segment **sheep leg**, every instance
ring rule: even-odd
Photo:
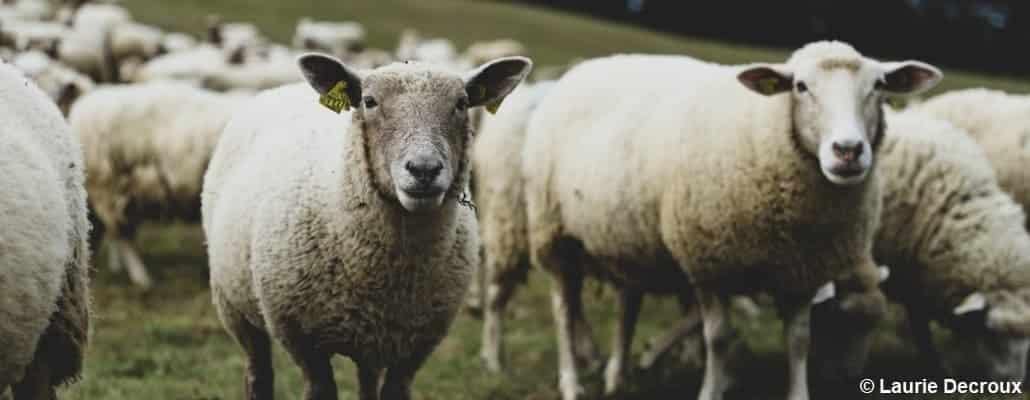
[[[807,378],[807,362],[810,343],[811,329],[811,298],[802,298],[800,299],[793,299],[781,303],[780,308],[781,314],[784,321],[784,331],[788,364],[789,380],[787,400],[808,400],[809,396]]]
[[[124,268],[121,256],[121,253],[117,243],[119,239],[113,238],[108,238],[105,243],[108,250],[108,266],[110,271],[115,272],[120,272]]]
[[[918,349],[920,361],[924,364],[924,368],[936,375],[943,375],[943,364],[934,344],[930,327],[930,322],[926,313],[919,309],[907,308],[908,319],[915,343]]]
[[[570,297],[579,295],[582,283],[582,277],[578,276],[568,277],[555,275],[551,290],[552,306],[557,332],[559,359],[559,386],[563,400],[575,400],[585,392],[579,382],[576,360],[575,346],[577,325],[573,317],[575,313],[572,309],[581,303]]]
[[[238,340],[247,354],[248,363],[245,375],[245,396],[247,400],[271,400],[274,396],[274,373],[272,361],[271,344],[268,334],[253,327],[248,327],[246,333],[238,336]]]
[[[49,369],[46,365],[38,362],[33,362],[27,370],[22,380],[12,387],[13,397],[14,400],[57,400],[56,393]]]
[[[498,280],[489,285],[486,294],[487,301],[484,311],[484,320],[481,358],[490,372],[500,373],[504,367],[502,359],[504,352],[503,334],[504,312],[517,287],[517,283],[509,280]]]
[[[696,293],[701,310],[706,348],[706,363],[703,381],[698,400],[721,400],[731,383],[732,378],[729,372],[727,360],[733,337],[732,327],[730,323],[726,296],[706,289],[696,288]]]
[[[357,362],[360,395],[359,400],[379,400],[379,393],[383,369],[363,362]]]
[[[615,394],[621,385],[626,361],[630,353],[634,334],[644,294],[638,290],[624,288],[620,290],[619,305],[619,323],[617,324],[612,346],[612,352],[605,370],[605,395]]]
[[[312,338],[302,338],[288,340],[283,343],[301,369],[305,384],[304,400],[338,400],[337,388],[329,355],[311,348]],[[301,344],[302,349],[292,348],[291,344]]]
[[[671,329],[660,336],[653,341],[646,352],[641,357],[639,365],[643,369],[648,369],[654,366],[656,362],[673,348],[677,344],[687,340],[688,336],[692,333],[701,321],[698,308],[691,308],[686,311],[686,315]]]
[[[487,277],[487,273],[483,265],[473,265],[473,278],[470,283],[466,296],[464,308],[468,314],[476,318],[481,317],[484,312],[484,301],[485,294],[483,290],[484,282]],[[483,259],[481,250],[481,260]]]
[[[130,241],[122,238],[119,238],[114,241],[123,260],[131,281],[142,288],[146,289],[152,287],[152,281],[143,263],[141,258]]]
[[[431,353],[431,351],[421,353],[417,354],[400,363],[389,366],[386,371],[386,375],[380,395],[380,400],[411,400],[411,385],[416,374]]]
[[[269,334],[248,322],[245,317],[235,311],[224,299],[216,288],[213,295],[216,309],[227,330],[244,352],[247,359],[247,364],[244,376],[244,384],[245,400],[272,400],[274,392],[274,374],[272,361],[271,342]]]

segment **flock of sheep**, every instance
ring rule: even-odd
[[[926,371],[977,380],[1023,381],[1030,349],[1030,235],[1024,209],[1030,208],[1030,98],[979,89],[947,93],[896,111],[884,106],[888,98],[922,94],[943,79],[939,69],[918,61],[879,62],[840,42],[812,42],[780,64],[718,65],[682,56],[619,55],[581,62],[556,80],[526,81],[533,67],[522,45],[511,40],[477,43],[461,53],[446,39],[423,39],[407,31],[395,52],[366,48],[361,24],[300,20],[291,48],[269,42],[253,25],[212,20],[207,40],[139,24],[117,3],[8,0],[0,4],[0,123],[6,148],[0,157],[0,213],[0,398],[8,389],[16,400],[56,398],[55,388],[79,376],[89,335],[88,255],[104,240],[112,269],[125,270],[136,285],[154,284],[132,243],[141,222],[172,219],[202,222],[206,237],[213,302],[224,327],[246,353],[245,390],[248,400],[272,398],[271,343],[280,343],[304,373],[306,400],[337,398],[330,357],[343,354],[357,363],[360,399],[409,399],[414,378],[463,307],[481,308],[484,322],[481,356],[489,371],[504,370],[504,310],[533,266],[549,275],[558,349],[559,389],[564,400],[587,398],[580,377],[600,362],[580,294],[587,277],[611,284],[618,293],[618,322],[604,373],[606,395],[620,391],[645,294],[678,296],[684,314],[640,361],[647,366],[678,343],[701,342],[705,372],[699,399],[721,399],[734,382],[727,354],[736,337],[729,313],[769,299],[784,321],[789,400],[809,399],[808,371],[831,383],[859,378],[889,300],[903,305]],[[960,346],[943,353],[933,345],[930,320],[953,330]]]

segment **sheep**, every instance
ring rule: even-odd
[[[213,68],[209,75],[202,80],[203,87],[220,91],[225,91],[237,89],[260,90],[273,88],[286,84],[303,81],[303,77],[296,67],[295,61],[296,56],[292,51],[276,48],[270,48],[270,53],[266,58],[259,60],[253,60],[241,65],[226,64],[219,68]]]
[[[471,44],[462,55],[461,58],[467,62],[478,65],[487,60],[501,57],[525,55],[527,51],[526,47],[521,43],[512,39],[499,39],[499,40],[479,42]]]
[[[111,53],[115,60],[119,63],[127,59],[135,57],[144,60],[148,60],[166,52],[164,45],[165,33],[160,29],[139,23],[131,22],[118,24],[111,28],[110,39]]]
[[[372,69],[387,65],[395,61],[392,53],[382,49],[374,48],[369,48],[349,57],[349,63],[359,68],[366,69]]]
[[[255,24],[240,22],[224,22],[219,15],[208,16],[208,41],[222,49],[228,61],[232,64],[242,64],[257,56],[261,49],[267,45],[268,41],[260,32]]]
[[[118,64],[114,57],[111,46],[111,31],[81,30],[72,30],[55,43],[48,53],[55,59],[89,77],[97,82],[113,82],[118,81]]]
[[[188,81],[199,85],[206,78],[214,75],[228,65],[224,53],[216,47],[209,44],[202,44],[192,49],[178,52],[161,55],[141,65],[130,75],[122,77],[129,81],[138,83],[168,80]]]
[[[75,8],[74,14],[70,16],[71,20],[65,22],[74,29],[83,32],[104,32],[117,25],[124,23],[132,23],[132,18],[128,10],[121,6],[116,4],[98,3],[86,3]]]
[[[882,216],[874,247],[874,256],[878,262],[891,266],[890,278],[882,285],[887,296],[905,307],[913,337],[925,364],[931,370],[938,370],[943,364],[933,344],[928,323],[935,320],[952,329],[956,337],[962,362],[951,371],[953,376],[979,380],[1018,381],[1023,379],[1030,342],[1030,236],[1024,228],[1025,212],[1000,186],[984,150],[963,130],[920,111],[909,111],[887,118],[888,129],[880,156],[884,199]],[[841,291],[839,303],[829,303],[818,307],[833,307],[816,315],[828,315],[826,320],[813,320],[820,358],[837,358],[844,353],[845,371],[825,370],[836,374],[832,379],[855,379],[860,373],[868,345],[841,348],[841,344],[869,334],[870,326],[857,326],[831,314],[865,313],[864,307],[848,299],[847,291]]]
[[[775,296],[784,320],[790,379],[787,399],[808,399],[806,367],[810,303],[826,299],[833,291],[832,281],[854,271],[875,270],[871,250],[881,198],[872,160],[883,130],[881,105],[888,94],[919,93],[935,85],[941,75],[935,67],[916,61],[885,63],[866,58],[842,42],[817,42],[797,50],[785,64],[722,66],[674,56],[618,56],[583,62],[561,78],[531,117],[522,156],[531,264],[552,274],[552,306],[558,332],[561,394],[567,400],[582,395],[575,359],[582,309],[580,294],[584,274],[599,275],[619,286],[621,322],[615,335],[616,345],[605,372],[607,393],[617,390],[643,292],[694,293],[700,307],[707,350],[705,375],[699,399],[721,399],[730,382],[725,359],[731,330],[725,315],[728,295],[763,290]]]
[[[79,96],[92,90],[95,85],[91,79],[51,59],[47,55],[37,51],[31,51],[18,54],[10,63],[29,77],[56,103],[63,114],[67,115],[73,102],[77,100]]]
[[[33,21],[19,21],[5,22],[0,25],[0,40],[17,50],[23,51],[30,50],[45,50],[51,48],[71,31],[67,26],[51,22]]]
[[[999,185],[1015,199],[1026,210],[1030,210],[1030,175],[1027,171],[1027,167],[1030,163],[1030,96],[1020,95],[1010,95],[1000,91],[981,89],[973,89],[951,92],[937,96],[912,108],[945,120],[968,132],[985,150],[998,179]]]
[[[222,130],[232,113],[245,97],[222,95],[182,84],[160,83],[104,87],[87,94],[73,105],[69,117],[72,128],[79,135],[84,150],[87,175],[86,186],[97,221],[104,229],[110,267],[114,270],[126,269],[132,282],[144,288],[151,286],[152,280],[132,242],[137,229],[143,221],[159,219],[180,219],[188,222],[199,221],[201,181]]]
[[[247,353],[246,393],[252,398],[272,398],[272,368],[269,357],[271,337],[283,345],[305,374],[306,399],[336,399],[336,389],[329,360],[334,353],[350,357],[358,366],[360,399],[408,399],[414,375],[445,335],[461,303],[479,255],[474,210],[458,205],[468,189],[467,147],[472,135],[466,109],[500,101],[527,75],[532,64],[526,58],[499,58],[461,77],[448,70],[420,63],[398,63],[370,71],[357,71],[326,55],[308,54],[298,59],[302,71],[315,92],[300,83],[264,92],[229,122],[205,178],[202,205],[210,259],[212,296],[223,325]],[[334,110],[352,109],[339,116],[318,106],[319,93]]]
[[[402,32],[399,44],[396,53],[397,59],[402,60],[422,61],[442,65],[449,65],[453,63],[457,60],[457,51],[454,45],[450,40],[442,38],[421,39],[416,30],[408,29]]]
[[[4,23],[17,20],[26,21],[37,21],[48,20],[54,15],[55,11],[51,5],[46,0],[20,0],[18,1],[4,1],[0,6],[0,23]]]
[[[0,256],[0,395],[11,389],[15,400],[55,398],[55,387],[74,381],[80,374],[89,336],[90,306],[88,288],[89,249],[87,241],[89,230],[81,153],[77,141],[57,108],[46,95],[9,64],[1,64],[0,69],[0,120],[3,125],[0,134],[4,145],[0,159],[0,183],[5,189],[0,195],[0,240],[3,246]]]
[[[161,45],[167,53],[175,53],[192,49],[197,46],[197,40],[193,37],[187,34],[178,32],[169,32],[164,35]]]
[[[554,82],[543,82],[531,85],[523,85],[509,96],[497,115],[484,118],[473,145],[472,164],[474,187],[473,197],[476,201],[479,212],[480,235],[483,245],[483,261],[481,273],[485,278],[484,324],[481,357],[490,371],[497,372],[501,370],[503,311],[514,293],[517,284],[524,282],[529,266],[529,258],[521,169],[521,151],[525,137],[526,126],[530,115],[552,86]]]
[[[334,22],[316,21],[306,17],[298,22],[293,40],[293,47],[302,49],[322,51],[341,57],[354,53],[359,53],[364,50],[366,42],[366,29],[358,22]]]

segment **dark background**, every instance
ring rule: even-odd
[[[663,31],[715,38],[745,43],[786,47],[791,48],[813,40],[838,39],[850,42],[865,53],[882,57],[907,57],[967,69],[1024,76],[1030,75],[1030,0],[685,0],[523,0],[528,3],[560,8],[640,25]]]

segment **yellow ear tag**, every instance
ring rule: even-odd
[[[487,104],[485,107],[487,111],[491,114],[496,114],[496,113],[503,102],[504,98],[501,98],[495,102]]]
[[[496,113],[504,99],[504,97],[494,102],[485,105],[485,109],[491,114],[496,114]],[[487,92],[487,88],[482,85],[476,85],[477,97],[482,98],[486,97]]]
[[[907,101],[905,99],[897,97],[887,97],[886,102],[892,109],[901,111],[900,110],[904,109],[907,105]]]
[[[765,94],[771,94],[775,92],[778,85],[778,78],[766,78],[758,81],[758,87],[761,92]]]
[[[346,93],[347,85],[346,81],[340,81],[335,84],[333,88],[319,98],[319,103],[337,113],[341,113],[342,110],[350,110],[350,100]]]

